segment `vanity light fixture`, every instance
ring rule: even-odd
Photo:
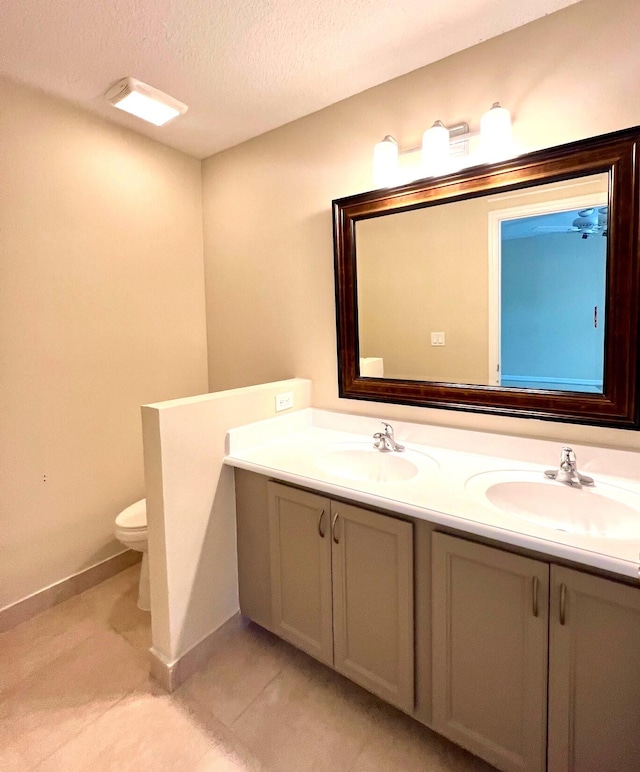
[[[447,171],[450,154],[450,132],[440,120],[436,120],[431,128],[427,129],[424,133],[422,143],[422,164],[425,176],[436,176]]]
[[[106,92],[105,97],[109,102],[119,109],[123,110],[157,126],[164,125],[187,111],[187,105],[151,86],[131,77],[127,77],[120,80]]]
[[[480,123],[481,150],[484,161],[493,162],[507,158],[510,154],[512,142],[512,135],[511,118],[509,110],[500,106],[499,102],[495,102],[490,109],[482,117]]]
[[[387,187],[406,182],[422,177],[438,176],[477,163],[493,162],[505,159],[512,155],[511,117],[509,111],[497,102],[481,117],[479,132],[470,132],[468,123],[462,123],[448,128],[438,119],[424,134],[421,146],[401,150],[393,137],[388,135],[374,147],[373,162],[373,183],[375,188]],[[400,156],[413,156],[421,153],[420,163],[400,163]],[[469,153],[470,140],[480,137],[479,152]],[[465,156],[468,160],[459,160]]]
[[[373,168],[373,181],[375,187],[384,187],[396,184],[398,173],[398,155],[399,151],[397,142],[391,135],[386,135],[381,142],[377,143],[374,147]]]

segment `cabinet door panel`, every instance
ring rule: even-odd
[[[554,566],[552,570],[549,689],[549,772],[634,772],[640,768],[640,589],[568,569]],[[561,601],[563,595],[564,599],[563,625],[561,621]]]
[[[269,527],[267,479],[261,475],[235,468],[234,473],[235,479],[239,597],[241,613],[267,629],[273,630],[272,617],[271,571],[269,538]]]
[[[354,681],[406,711],[412,712],[414,701],[413,588],[413,548],[411,523],[344,504],[332,503],[332,519],[336,518],[333,545],[334,646],[335,668]]]
[[[435,532],[432,545],[433,555],[433,723],[436,730],[503,770],[543,770],[545,765],[548,604],[549,569],[547,564]]]
[[[330,504],[328,499],[274,483],[269,483],[269,506],[272,604],[273,628],[274,632],[326,664],[333,665],[331,571],[331,542],[329,530]]]

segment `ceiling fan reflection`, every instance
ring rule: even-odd
[[[577,217],[573,219],[570,225],[544,225],[536,226],[533,230],[537,233],[579,233],[582,239],[588,239],[590,236],[600,234],[605,237],[607,236],[608,226],[608,206],[590,207],[579,211]]]

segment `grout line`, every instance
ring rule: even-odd
[[[86,731],[93,728],[94,724],[105,716],[110,711],[117,706],[135,690],[131,690],[126,692],[114,703],[105,710],[83,726],[75,733],[57,747],[43,759],[34,767],[32,769],[37,770],[55,754],[74,741],[78,738]]]
[[[284,664],[255,696],[241,711],[231,723],[228,727],[238,739],[244,742],[234,731],[233,727],[264,692],[273,682],[277,678],[281,675],[284,669]]]

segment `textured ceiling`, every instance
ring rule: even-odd
[[[260,134],[575,2],[571,0],[304,0],[43,0],[0,0],[0,72],[82,106],[109,119],[197,157],[204,157]],[[136,77],[190,105],[188,113],[162,129],[152,127],[111,107],[102,97],[107,88],[124,76]]]

